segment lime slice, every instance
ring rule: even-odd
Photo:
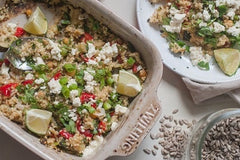
[[[35,109],[31,109],[27,111],[26,112],[26,125],[28,129],[34,133],[38,134],[39,135],[45,135],[47,132],[52,115],[52,112],[46,111],[47,110]]]
[[[220,49],[214,50],[214,56],[216,60],[216,61],[221,69],[226,75],[231,76],[236,72],[239,66],[240,62],[240,54],[239,50],[231,48],[224,48]]]
[[[117,84],[117,92],[124,95],[132,97],[136,96],[142,89],[142,87],[139,80],[135,75],[124,70],[120,70],[118,79]]]
[[[42,12],[38,6],[35,11],[32,14],[27,22],[24,26],[25,27],[23,27],[26,32],[36,35],[41,35],[46,33],[47,32],[48,24],[47,20],[45,16]]]

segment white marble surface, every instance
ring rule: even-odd
[[[177,115],[178,118],[183,118],[191,120],[194,119],[198,120],[200,118],[205,114],[219,110],[223,108],[236,107],[240,106],[231,99],[225,95],[217,97],[213,99],[207,101],[199,105],[195,105],[192,101],[191,97],[188,91],[182,81],[180,76],[179,76],[165,67],[162,81],[158,89],[158,96],[161,102],[161,105],[163,109],[163,114],[170,114],[174,109],[178,108],[180,111]],[[23,160],[37,160],[41,158],[32,153],[27,149],[0,130],[0,160],[16,160],[14,159]],[[137,27],[136,12],[135,8],[136,4],[136,0],[101,0],[105,5],[122,18],[127,22]],[[156,155],[158,156],[153,156],[144,154],[143,148],[153,148],[153,145],[158,143],[150,139],[149,135],[148,135],[136,151],[131,155],[127,157],[113,157],[108,160],[144,160],[148,159],[157,160],[161,159],[160,149]],[[158,121],[154,126],[151,132],[157,132],[160,125]]]

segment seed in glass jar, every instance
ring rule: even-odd
[[[146,154],[150,154],[151,152],[151,150],[149,149],[143,149],[143,150]]]
[[[150,133],[150,137],[153,141],[154,140],[156,136],[152,133]]]
[[[164,115],[164,119],[168,120],[169,118],[169,116]]]
[[[172,114],[174,114],[178,113],[179,109],[176,109],[172,111]]]
[[[162,123],[166,120],[163,119],[160,119],[159,122]]]
[[[154,156],[156,156],[157,152],[154,150],[152,150],[153,157]]]
[[[154,147],[154,149],[158,150],[159,149],[157,145],[152,146]]]
[[[169,123],[166,123],[164,126],[167,128],[171,128],[173,126]]]

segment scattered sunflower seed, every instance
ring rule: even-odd
[[[150,154],[151,152],[151,150],[149,149],[143,149],[143,150],[146,154]]]
[[[188,139],[189,132],[190,132],[192,128],[191,127],[193,124],[189,121],[185,119],[176,119],[174,116],[178,113],[179,109],[175,109],[177,110],[172,111],[172,115],[164,115],[159,121],[161,124],[159,130],[159,132],[155,134],[151,133],[150,134],[151,140],[155,140],[159,139],[158,144],[161,146],[154,145],[153,147],[155,150],[152,150],[152,154],[155,155],[157,149],[161,149],[161,154],[163,155],[163,159],[165,160],[174,159],[181,159],[183,156],[185,148],[186,143]]]
[[[156,156],[157,152],[154,150],[152,150],[153,157],[154,156]]]
[[[177,114],[179,111],[179,109],[176,109],[172,111],[172,114]]]
[[[154,149],[158,150],[160,148],[156,145],[152,146],[154,147]]]

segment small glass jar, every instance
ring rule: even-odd
[[[184,157],[185,160],[202,160],[202,150],[205,140],[206,137],[210,129],[214,126],[219,122],[223,120],[231,117],[240,116],[240,109],[238,108],[230,108],[228,109],[224,109],[207,115],[202,118],[201,120],[196,123],[192,131],[192,133],[189,137],[186,148],[186,151]]]

